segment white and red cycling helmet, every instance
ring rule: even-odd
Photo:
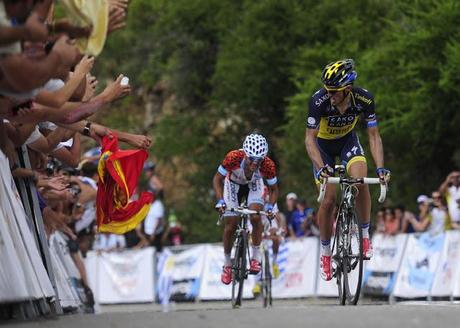
[[[251,158],[258,158],[262,159],[267,156],[268,152],[268,144],[266,140],[262,135],[258,134],[249,134],[245,139],[243,143],[243,149],[246,155],[247,156]]]

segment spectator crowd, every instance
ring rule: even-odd
[[[183,228],[173,210],[167,218],[163,202],[163,185],[155,170],[155,163],[147,162],[144,168],[147,189],[156,196],[144,223],[125,235],[97,233],[96,225],[96,199],[98,184],[98,163],[101,138],[112,133],[118,136],[118,140],[134,148],[149,149],[152,141],[149,136],[119,131],[95,122],[90,118],[102,108],[106,108],[132,92],[127,78],[120,73],[98,93],[98,79],[92,73],[97,62],[96,57],[102,50],[106,39],[115,31],[124,27],[128,8],[128,0],[89,1],[62,0],[57,2],[65,14],[65,18],[55,19],[55,2],[51,0],[2,0],[0,6],[0,149],[8,159],[11,172],[16,181],[24,180],[27,184],[35,186],[47,237],[58,231],[66,236],[70,253],[81,276],[81,283],[91,304],[92,295],[82,258],[90,249],[101,250],[110,250],[128,247],[155,246],[159,252],[166,241],[175,245],[183,242]],[[91,139],[95,147],[83,153],[82,138]],[[24,150],[30,160],[30,166],[23,163],[20,155]]]
[[[417,212],[413,213],[405,209],[404,205],[399,205],[395,207],[380,208],[376,214],[375,223],[375,231],[389,235],[394,235],[400,233],[427,232],[434,234],[438,234],[450,229],[460,229],[460,171],[453,171],[444,180],[437,190],[432,191],[430,195],[419,195],[416,200],[417,204]]]

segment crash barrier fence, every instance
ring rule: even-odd
[[[83,303],[85,295],[81,285],[79,273],[72,259],[68,249],[66,235],[56,231],[47,238],[39,204],[37,191],[34,184],[26,179],[13,179],[7,157],[0,150],[0,299],[0,319],[30,319],[63,313],[63,309],[77,311],[83,308]],[[25,147],[18,149],[18,155],[21,167],[30,168],[30,161]]]
[[[132,250],[105,253],[89,252],[86,263],[91,286],[99,304],[147,302],[170,300],[176,301],[225,300],[231,298],[231,285],[223,285],[220,280],[224,258],[222,245],[216,244],[183,245],[180,250],[168,248],[156,255],[153,249]],[[364,295],[388,298],[391,302],[403,299],[454,299],[460,297],[460,231],[448,231],[437,235],[427,233],[415,234],[401,234],[394,236],[379,234],[373,236],[374,257],[365,263],[363,281],[363,291]],[[336,281],[324,282],[318,274],[319,240],[315,236],[285,241],[280,247],[277,261],[280,271],[280,276],[272,282],[273,298],[338,297]],[[244,297],[252,299],[252,288],[259,277],[250,275],[244,288]]]

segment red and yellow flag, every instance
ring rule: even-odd
[[[103,137],[102,144],[102,154],[98,166],[98,173],[99,177],[96,206],[98,231],[122,234],[134,229],[146,216],[154,197],[152,193],[148,192],[143,192],[137,201],[129,201],[137,185],[139,177],[142,171],[143,165],[149,154],[144,150],[119,150],[117,135],[112,135]]]

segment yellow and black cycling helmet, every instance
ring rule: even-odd
[[[321,79],[324,86],[327,90],[339,91],[344,89],[355,81],[357,77],[357,73],[354,69],[354,61],[351,59],[345,59],[336,61],[327,64],[323,70]]]

